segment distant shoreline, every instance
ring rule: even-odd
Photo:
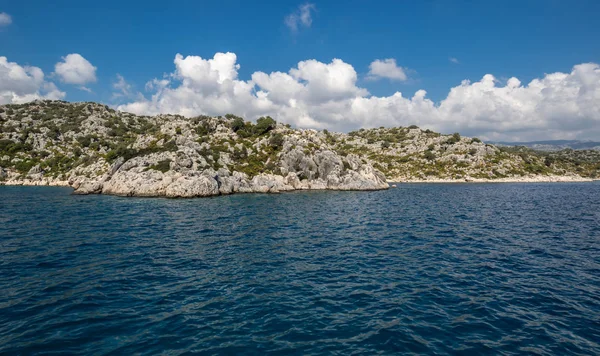
[[[413,183],[555,183],[578,182],[591,182],[600,180],[600,179],[595,179],[572,176],[532,176],[530,177],[513,177],[493,179],[472,178],[456,179],[441,179],[437,178],[427,179],[389,179],[388,183],[392,184]]]

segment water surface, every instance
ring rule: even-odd
[[[0,187],[0,353],[7,354],[214,354],[392,354],[396,353],[479,354],[600,354],[600,183],[501,184],[407,184],[381,192],[299,192],[276,195],[245,195],[185,200],[70,195],[70,189],[42,187]]]

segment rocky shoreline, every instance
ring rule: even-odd
[[[176,186],[169,189],[150,191],[144,194],[140,192],[148,188],[141,188],[139,193],[124,191],[120,188],[108,188],[104,192],[102,183],[90,181],[71,182],[44,178],[39,180],[33,180],[29,179],[0,182],[0,186],[46,186],[69,187],[74,189],[73,194],[83,195],[88,194],[106,194],[122,196],[145,196],[186,197],[227,195],[237,193],[277,193],[289,191],[308,190],[368,191],[377,190],[384,190],[396,184],[426,183],[441,184],[472,183],[548,183],[589,182],[600,181],[600,179],[593,179],[575,176],[542,176],[516,177],[493,179],[481,179],[477,178],[457,179],[388,179],[385,184],[358,186],[327,187],[326,182],[306,182],[299,184],[293,176],[283,178],[279,176],[264,176],[239,184],[227,184],[221,189],[222,182],[217,182],[217,189],[209,189],[215,185],[209,180],[201,179],[195,182],[188,178],[171,180],[171,182],[179,182]],[[205,184],[208,189],[203,193],[199,190],[190,189],[191,194],[174,193],[181,187],[183,182],[187,182],[191,186]]]
[[[389,184],[382,179],[377,182],[351,181],[335,186],[328,185],[326,181],[299,181],[295,175],[291,174],[286,177],[271,175],[256,176],[251,181],[238,174],[230,177],[211,177],[207,175],[170,177],[150,185],[138,184],[135,178],[130,180],[126,183],[121,182],[77,181],[73,182],[48,179],[33,180],[29,179],[4,181],[0,182],[0,186],[44,186],[67,187],[73,188],[73,195],[103,194],[121,196],[184,198],[205,197],[243,193],[277,193],[293,191],[312,190],[361,191],[369,191],[384,190],[389,188]]]
[[[385,176],[370,165],[352,155],[342,158],[330,151],[323,151],[312,157],[301,156],[296,157],[297,152],[291,150],[291,157],[283,156],[281,171],[288,171],[285,176],[276,174],[262,173],[251,178],[245,173],[236,171],[230,172],[227,168],[211,169],[195,169],[189,157],[179,152],[165,152],[132,158],[127,160],[121,157],[108,167],[101,164],[93,169],[106,171],[103,175],[92,178],[79,174],[72,174],[68,180],[46,177],[40,167],[33,167],[24,179],[14,174],[3,181],[0,185],[55,186],[73,187],[75,194],[103,194],[123,196],[184,198],[204,197],[242,193],[275,193],[298,190],[314,190],[367,191],[389,189],[389,184],[385,181]],[[168,169],[163,171],[149,168],[166,161],[170,161]],[[286,168],[286,164],[297,165],[299,161],[302,168],[298,173]],[[300,178],[301,174],[312,178]]]
[[[387,190],[390,182],[436,183],[483,182],[556,182],[587,181],[600,176],[600,151],[563,151],[552,153],[541,153],[521,148],[500,148],[483,142],[477,138],[463,137],[458,133],[445,135],[415,126],[365,129],[344,133],[294,128],[268,117],[261,117],[251,122],[235,115],[186,117],[178,115],[141,116],[118,111],[98,103],[70,103],[59,101],[36,101],[26,104],[0,106],[0,184],[8,185],[71,186],[76,194],[106,194],[124,196],[202,197],[242,193],[273,193],[297,190]]]

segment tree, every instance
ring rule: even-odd
[[[231,128],[234,132],[238,132],[241,129],[245,127],[245,122],[243,118],[239,117],[235,117],[232,123],[231,124]]]
[[[255,135],[259,136],[264,134],[270,131],[276,127],[276,121],[269,116],[265,116],[267,117],[262,117],[257,120],[257,124],[255,125],[253,129]]]

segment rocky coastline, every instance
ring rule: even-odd
[[[274,193],[298,190],[388,190],[390,182],[446,183],[467,182],[533,182],[588,181],[600,176],[600,154],[596,151],[563,151],[544,154],[522,148],[501,148],[459,134],[445,135],[411,126],[407,127],[364,129],[348,133],[341,133],[293,128],[263,116],[252,123],[234,115],[219,117],[202,116],[189,118],[177,115],[142,116],[117,111],[98,103],[71,103],[60,101],[35,101],[27,104],[0,106],[0,185],[66,186],[74,188],[74,194],[107,194],[123,196],[204,197],[242,193]]]
[[[355,156],[341,158],[330,151],[321,151],[314,157],[298,156],[302,169],[298,172],[288,170],[286,176],[270,173],[261,173],[251,178],[245,173],[237,171],[230,172],[227,168],[218,168],[195,169],[189,157],[180,153],[163,152],[141,157],[135,157],[128,160],[120,157],[105,170],[104,174],[95,177],[73,174],[66,180],[59,178],[44,176],[44,172],[37,166],[33,167],[25,177],[12,175],[3,181],[0,185],[55,186],[73,187],[75,194],[105,194],[121,196],[160,197],[181,198],[204,197],[242,193],[276,193],[297,190],[360,190],[364,191],[389,189],[384,175],[370,165],[362,162]],[[164,171],[149,168],[166,161],[170,161],[168,169]],[[282,161],[283,167],[290,162],[286,155]],[[299,178],[305,174],[304,170],[308,171],[305,177],[315,173],[312,178]]]

